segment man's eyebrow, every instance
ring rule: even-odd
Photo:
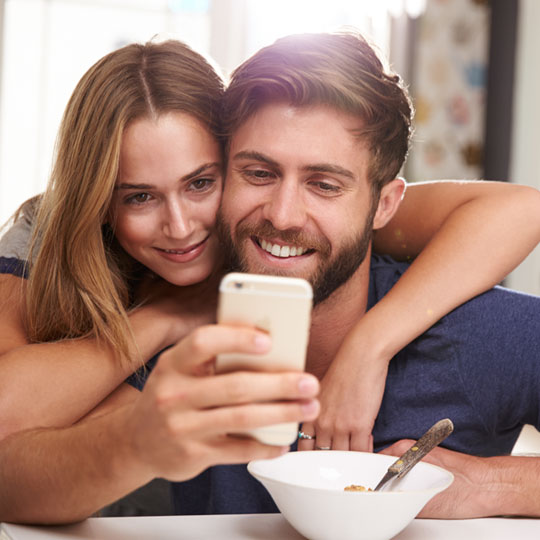
[[[303,167],[303,170],[309,172],[316,172],[337,174],[354,180],[356,178],[353,172],[338,165],[327,163],[319,163]],[[241,151],[234,155],[232,159],[250,159],[263,162],[277,169],[281,168],[277,162],[264,154],[256,151]]]
[[[240,151],[233,156],[232,160],[243,159],[248,159],[263,162],[275,168],[279,168],[279,164],[274,160],[262,153],[255,151]]]
[[[319,164],[308,165],[302,169],[309,172],[316,172],[336,174],[349,178],[354,180],[356,177],[353,172],[338,165],[327,163],[323,163]]]
[[[187,181],[198,176],[208,170],[215,167],[220,167],[220,164],[217,162],[210,162],[202,165],[195,170],[181,177],[180,181]],[[128,190],[131,189],[146,190],[155,188],[155,186],[151,184],[143,183],[135,183],[123,182],[115,186],[115,189],[124,189]]]

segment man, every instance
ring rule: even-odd
[[[411,113],[407,98],[396,77],[386,74],[371,48],[357,35],[286,38],[257,54],[238,69],[228,90],[225,115],[229,158],[221,224],[225,239],[231,237],[232,262],[243,270],[301,276],[311,279],[315,290],[312,336],[308,352],[308,370],[320,377],[327,371],[343,336],[388,290],[407,266],[378,258],[370,260],[371,231],[383,226],[394,214],[403,193],[403,182],[395,178],[406,155]],[[233,379],[225,388],[208,378],[198,379],[186,371],[190,365],[202,368],[217,352],[267,349],[250,331],[232,334],[230,329],[205,327],[162,355],[139,399],[70,428],[23,433],[3,442],[0,476],[19,488],[8,497],[0,492],[0,518],[21,521],[69,521],[82,517],[156,476],[181,481],[173,487],[178,513],[275,511],[271,498],[242,466],[217,466],[186,482],[182,482],[211,464],[241,462],[265,454],[259,446],[243,446],[222,436],[229,431],[261,425],[286,417],[311,421],[317,414],[313,379],[269,381],[265,378]],[[384,400],[373,432],[376,449],[397,450],[391,443],[417,437],[439,418],[450,416],[457,427],[447,442],[449,450],[437,449],[432,458],[457,473],[455,484],[426,508],[426,515],[452,517],[504,514],[540,515],[537,482],[522,482],[523,475],[540,466],[535,459],[499,457],[478,458],[461,452],[486,456],[509,453],[523,422],[538,423],[538,381],[535,352],[540,346],[539,300],[495,289],[454,312],[396,356],[391,363]],[[44,483],[56,492],[52,500],[31,474],[31,459],[25,450],[39,448],[47,455],[71,442],[75,447],[48,466]],[[292,404],[243,406],[251,400],[280,399],[287,395],[298,400]],[[26,492],[31,494],[32,504],[20,508]],[[506,359],[514,355],[521,359],[516,367]],[[5,463],[20,463],[19,475]],[[317,441],[317,446],[333,446],[334,441]],[[221,460],[215,457],[221,443]],[[266,451],[267,457],[281,450]]]
[[[369,45],[354,35],[288,37],[256,54],[235,71],[226,98],[225,128],[229,136],[227,177],[220,224],[233,270],[307,277],[314,285],[315,307],[306,369],[321,379],[350,327],[388,291],[407,266],[377,257],[370,260],[371,231],[380,228],[391,218],[400,201],[404,185],[395,179],[407,151],[410,111],[405,93],[391,76],[386,75]],[[509,454],[524,422],[540,425],[540,321],[538,317],[540,299],[495,289],[455,310],[400,353],[391,361],[384,398],[373,432],[376,451],[407,438],[416,439],[436,421],[449,416],[455,423],[455,433],[444,442],[448,449],[437,449],[429,459],[455,472],[456,483],[424,509],[424,515],[439,517],[468,517],[503,514],[540,515],[539,460],[504,456]],[[276,511],[269,495],[247,473],[244,466],[211,468],[195,479],[173,486],[177,513],[231,513]],[[411,443],[402,441],[384,451],[399,454]],[[316,447],[329,447],[333,442],[316,439]]]

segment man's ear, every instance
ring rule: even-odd
[[[396,178],[382,188],[376,213],[374,218],[373,229],[379,229],[384,227],[394,215],[402,201],[406,186],[405,180],[401,178]]]

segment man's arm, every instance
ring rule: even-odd
[[[0,521],[35,523],[57,523],[74,521],[85,517],[156,477],[182,481],[195,476],[211,465],[243,462],[278,456],[288,448],[266,446],[254,440],[226,436],[230,433],[283,422],[298,422],[315,419],[319,409],[315,396],[318,391],[318,381],[311,375],[295,372],[280,373],[238,372],[214,376],[208,373],[209,362],[217,354],[226,352],[265,353],[271,345],[268,336],[253,329],[215,325],[200,328],[163,354],[149,378],[141,394],[130,388],[113,407],[106,403],[89,418],[67,428],[38,429],[13,434],[0,443]]]
[[[436,448],[425,457],[424,461],[437,465],[453,473],[455,478],[451,486],[436,496],[424,507],[419,516],[424,518],[463,519],[496,516],[523,516],[540,517],[540,457],[511,456],[477,457],[441,448]],[[403,440],[385,449],[382,453],[399,456],[409,448],[413,441]]]

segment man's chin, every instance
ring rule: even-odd
[[[303,278],[310,281],[310,277],[309,273],[291,267],[285,268],[277,266],[256,264],[241,264],[241,271],[254,274],[271,275],[286,277],[296,277]]]

